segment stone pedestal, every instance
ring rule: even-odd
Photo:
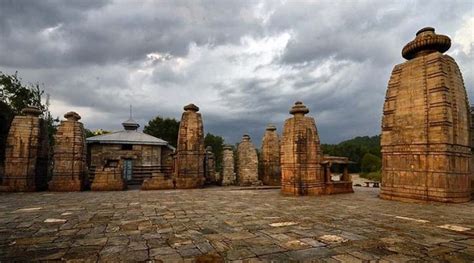
[[[164,173],[153,173],[151,178],[149,178],[145,179],[142,185],[141,189],[144,190],[156,190],[171,189],[175,189],[174,184],[172,179],[171,178],[167,178]]]
[[[5,191],[32,191],[45,190],[47,186],[47,179],[49,146],[46,123],[38,117],[42,113],[38,108],[32,107],[28,107],[22,110],[23,116],[15,116],[12,122],[7,139],[5,155],[5,165],[4,178],[0,190]]]
[[[238,163],[238,170],[237,174],[238,180],[239,185],[244,186],[257,185],[261,185],[261,181],[258,178],[258,159],[256,149],[251,140],[249,135],[243,135],[242,140],[237,147]]]
[[[56,133],[53,160],[54,160],[53,173],[52,179],[49,183],[49,191],[82,191],[87,185],[88,181],[86,159],[86,149],[84,128],[82,123],[77,121],[81,118],[76,112],[68,112],[63,116],[67,119],[61,122]]]
[[[262,168],[262,181],[264,185],[279,186],[281,185],[281,179],[280,156],[280,143],[279,138],[274,125],[268,125],[265,132],[262,142],[261,154]]]
[[[97,169],[94,179],[91,185],[91,191],[116,191],[125,190],[127,187],[126,183],[123,178],[123,165],[121,160],[107,160],[105,164],[101,167]]]
[[[322,158],[320,143],[315,121],[312,117],[305,116],[309,111],[302,102],[296,102],[290,111],[294,116],[286,120],[284,124],[281,146],[281,161],[282,181],[281,190],[283,194],[294,195],[317,195],[325,193],[325,183],[323,171],[321,164]]]
[[[236,176],[234,166],[234,161],[235,163],[233,149],[232,147],[227,145],[223,148],[223,152],[222,173],[222,180],[221,184],[224,186],[233,185],[235,185],[236,181]]]
[[[470,200],[470,171],[471,151],[469,144],[469,107],[461,73],[454,59],[447,55],[442,54],[450,48],[450,39],[446,36],[434,34],[434,28],[424,28],[418,32],[416,38],[403,48],[402,54],[408,61],[394,67],[388,86],[383,112],[381,144],[382,154],[382,179],[380,197],[384,199],[409,201],[414,200],[449,202],[466,202]]]
[[[197,112],[200,110],[196,105],[190,104],[184,107],[185,112],[182,115],[179,129],[177,150],[176,159],[176,169],[175,176],[176,188],[181,189],[194,188],[198,188],[203,186],[205,178],[205,159],[204,136],[203,126],[201,114]]]

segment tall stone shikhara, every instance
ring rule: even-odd
[[[88,184],[86,158],[87,152],[86,148],[85,135],[83,124],[78,121],[82,118],[75,112],[69,112],[64,115],[66,119],[60,123],[55,136],[55,142],[53,160],[54,160],[53,175],[52,179],[49,183],[49,190],[56,191],[82,191]]]
[[[280,155],[280,143],[279,139],[278,134],[274,125],[268,125],[265,132],[262,142],[261,156],[262,166],[262,181],[264,185],[268,185],[279,186],[281,183]]]
[[[319,136],[317,130],[314,118],[305,116],[305,114],[309,113],[309,109],[301,102],[296,102],[289,112],[294,116],[285,121],[283,131],[281,145],[281,188],[282,194],[295,195],[317,195],[325,193],[325,181],[323,168],[321,164],[323,157],[321,152]]]
[[[234,166],[234,161],[235,163],[233,148],[230,146],[226,145],[223,149],[222,171],[222,180],[221,184],[224,186],[230,185],[234,185],[236,181],[236,176]]]
[[[471,198],[473,198],[474,196],[474,170],[473,172],[474,166],[474,156],[473,158],[474,152],[474,106],[471,106],[470,111],[470,121],[471,126],[470,135],[471,155]]]
[[[469,105],[461,73],[454,59],[442,53],[449,49],[451,44],[450,40],[447,36],[435,34],[434,29],[427,27],[417,32],[416,38],[405,46],[402,51],[402,55],[407,61],[394,67],[388,86],[383,112],[381,145],[382,151],[382,180],[380,197],[385,199],[400,200],[408,200],[412,199],[445,202],[465,202],[470,200],[470,164],[471,154],[469,144]]]
[[[237,167],[238,171],[237,173],[239,185],[243,186],[256,185],[261,184],[258,178],[258,159],[256,149],[251,140],[249,135],[243,135],[242,140],[239,144],[237,148],[238,163]]]
[[[196,105],[190,104],[184,107],[185,112],[183,112],[179,128],[177,151],[176,164],[175,184],[177,189],[192,188],[197,188],[203,185],[205,178],[205,156],[204,135],[202,118],[200,113],[198,113],[199,109]]]
[[[38,108],[32,107],[28,107],[22,110],[23,116],[15,116],[13,120],[8,134],[6,147],[5,160],[5,177],[2,184],[1,190],[6,191],[33,191],[42,190],[47,187],[47,177],[48,165],[49,145],[46,124],[39,116],[43,113]]]

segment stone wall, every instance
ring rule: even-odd
[[[222,171],[222,180],[221,184],[224,186],[230,185],[234,185],[236,182],[236,176],[234,166],[234,152],[232,147],[230,146],[225,146],[223,149]]]
[[[256,185],[261,184],[258,178],[258,158],[255,146],[252,143],[249,135],[244,135],[241,142],[239,144],[237,149],[238,161],[238,167],[237,178],[239,185],[243,186]]]
[[[103,165],[102,165],[96,170],[96,174],[94,179],[91,185],[91,191],[119,191],[127,189],[127,185],[123,178],[123,164],[122,160],[118,159],[110,159],[105,161]]]
[[[38,117],[42,112],[37,108],[29,107],[22,110],[22,114],[26,116],[15,116],[12,123],[8,134],[5,155],[5,176],[2,185],[1,190],[6,191],[35,191],[47,189],[47,182],[49,145],[46,126],[44,121]]]
[[[441,54],[450,48],[450,39],[446,36],[434,34],[434,28],[424,28],[418,32],[415,40],[407,44],[401,53],[408,61],[394,67],[388,86],[383,112],[381,145],[382,149],[382,180],[380,197],[385,199],[402,200],[409,200],[414,199],[421,200],[447,202],[465,202],[470,200],[470,172],[471,150],[469,146],[469,108],[466,91],[460,71],[455,61],[450,56]]]
[[[283,131],[281,145],[281,165],[282,181],[281,190],[283,194],[294,195],[317,195],[325,193],[325,182],[323,170],[321,164],[322,156],[319,137],[314,118],[305,116],[309,111],[302,102],[296,102],[290,111],[293,116],[285,121]]]
[[[281,185],[281,179],[280,156],[280,143],[279,139],[278,134],[274,125],[268,125],[265,132],[262,142],[261,154],[262,170],[262,181],[264,185],[268,185],[277,186]]]
[[[86,152],[87,154],[84,129],[82,123],[78,121],[81,117],[76,112],[68,112],[63,116],[67,119],[62,121],[58,127],[55,137],[54,153],[53,158],[53,175],[52,179],[49,183],[49,190],[54,191],[80,191],[87,187],[88,181],[87,175]]]
[[[197,112],[200,110],[195,104],[190,104],[184,107],[185,112],[182,115],[179,129],[176,162],[176,170],[175,177],[176,187],[180,189],[191,188],[198,188],[203,186],[205,178],[205,159],[204,136],[203,126],[201,114]]]

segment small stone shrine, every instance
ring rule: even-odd
[[[205,178],[205,159],[204,136],[202,117],[197,106],[193,104],[190,104],[184,107],[185,112],[182,115],[179,128],[176,160],[175,185],[177,189],[198,188],[203,186]]]
[[[407,44],[402,51],[402,55],[407,61],[394,67],[388,85],[383,111],[381,145],[382,157],[382,179],[380,197],[384,199],[408,201],[417,200],[461,203],[470,201],[471,151],[469,137],[469,106],[461,72],[453,58],[444,54],[451,46],[450,37],[436,34],[434,28],[428,27],[418,31],[415,39]]]
[[[123,175],[123,163],[122,159],[115,159],[111,158],[109,159],[105,159],[103,165],[100,166],[96,171],[95,177],[91,185],[91,191],[118,191],[127,189],[127,184],[125,180],[122,175]]]
[[[258,178],[258,158],[256,149],[251,140],[250,135],[244,134],[242,139],[237,148],[238,163],[237,166],[237,178],[239,185],[244,186],[257,185],[261,185],[261,182]]]
[[[49,190],[54,191],[82,191],[88,184],[86,158],[86,144],[83,124],[78,121],[82,118],[75,112],[68,112],[63,116],[67,119],[62,121],[58,127],[55,137],[54,153],[53,158],[54,163],[53,170],[53,175],[52,179],[49,183]]]
[[[205,158],[206,162],[206,172],[205,174],[206,184],[215,184],[217,183],[216,170],[215,155],[212,151],[212,147],[211,146],[207,146],[209,147],[206,147],[206,154]]]
[[[279,186],[281,185],[281,180],[280,157],[280,143],[279,139],[278,134],[274,125],[268,125],[265,132],[262,142],[261,154],[262,168],[262,181],[264,185]]]
[[[225,145],[223,149],[222,173],[222,180],[221,185],[226,186],[230,185],[234,185],[236,182],[236,176],[234,168],[234,152],[232,147],[228,145]]]
[[[7,138],[5,157],[5,174],[0,191],[34,191],[45,190],[47,186],[49,143],[46,125],[43,119],[38,117],[42,114],[41,110],[35,107],[27,107],[20,112],[24,115],[15,116],[12,122]]]
[[[333,162],[336,162],[337,157],[332,157],[332,159],[324,159],[321,150],[319,137],[314,118],[305,116],[310,110],[301,102],[296,102],[289,112],[294,116],[285,121],[283,131],[280,156],[281,160],[282,181],[281,190],[283,194],[290,195],[317,195],[326,194],[349,193],[353,192],[352,187],[352,183],[349,176],[345,174],[337,181],[332,180],[330,168]],[[341,158],[338,162],[345,163],[349,161]]]

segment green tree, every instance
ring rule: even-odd
[[[362,159],[366,153],[369,153],[376,156],[380,158],[381,157],[380,144],[380,136],[364,136],[362,137],[356,137],[352,139],[342,142],[338,144],[323,144],[322,149],[324,154],[335,156],[341,156],[348,157],[352,161],[356,163],[349,165],[349,172],[361,172],[361,167]]]
[[[147,125],[145,125],[144,129],[144,133],[160,138],[168,142],[175,147],[177,146],[177,140],[179,129],[179,121],[173,118],[163,118],[158,116],[153,119],[149,121]]]
[[[216,171],[221,171],[222,165],[224,141],[223,137],[209,133],[207,133],[204,140],[205,146],[206,147],[210,146],[212,147],[212,151],[215,155],[216,167]]]
[[[381,162],[381,158],[377,156],[370,153],[366,153],[363,157],[361,163],[361,172],[363,173],[367,173],[379,171],[381,168],[382,163]]]
[[[5,152],[6,138],[12,121],[14,116],[20,114],[22,109],[28,106],[34,106],[39,108],[43,113],[43,118],[46,122],[51,146],[54,142],[54,134],[56,130],[55,124],[58,120],[53,119],[48,109],[49,104],[48,99],[44,104],[42,101],[42,97],[44,93],[39,84],[31,84],[27,85],[23,84],[17,74],[10,75],[0,72],[0,161],[3,161]]]

